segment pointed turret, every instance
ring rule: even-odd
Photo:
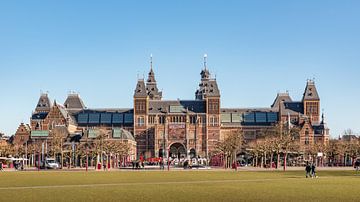
[[[203,68],[200,74],[201,76],[201,82],[200,82],[198,90],[195,93],[195,97],[197,100],[201,100],[206,98],[207,97],[220,97],[220,91],[219,91],[216,79],[211,78],[211,75],[207,67],[206,61],[207,57],[206,53],[204,56],[204,70]]]
[[[204,80],[209,80],[211,75],[210,74],[209,70],[207,68],[207,54],[205,54],[204,57],[204,69],[201,71],[200,76],[201,74],[201,78],[202,82]]]
[[[303,96],[302,100],[303,102],[306,101],[319,101],[320,99],[320,98],[317,91],[315,84],[315,81],[313,80],[308,80],[307,83]]]
[[[44,112],[49,112],[51,107],[51,103],[47,93],[42,93],[40,97],[37,105],[35,109],[35,113]]]
[[[309,117],[310,117],[312,122],[315,124],[319,124],[320,120],[320,99],[317,91],[316,88],[314,80],[308,80],[307,83],[303,96],[302,103],[303,101],[304,110],[304,114]]]
[[[138,80],[134,93],[134,98],[146,98],[147,96],[146,88],[145,87],[145,83],[143,79],[138,79]]]
[[[151,54],[150,61],[150,72],[149,72],[147,81],[146,86],[147,95],[148,95],[150,100],[161,100],[162,96],[162,92],[158,90],[156,81],[155,76],[153,69],[152,63],[153,64],[152,60],[152,56]]]

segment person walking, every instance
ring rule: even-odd
[[[311,169],[311,174],[312,178],[316,178],[317,177],[316,174],[316,168],[315,164],[312,164]]]
[[[356,171],[356,176],[358,173],[360,165],[360,161],[358,160],[356,161],[354,166]]]
[[[306,172],[306,178],[310,177],[311,175],[310,176],[311,168],[311,167],[308,162],[307,162],[305,170]]]

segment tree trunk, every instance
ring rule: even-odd
[[[280,166],[280,152],[277,152],[277,165],[276,169],[278,169]]]
[[[264,165],[266,169],[267,167],[267,158],[266,154],[268,153],[264,152]]]
[[[271,152],[270,161],[270,167],[272,170],[273,158],[273,152]]]
[[[287,155],[287,150],[284,155],[284,171],[286,171]]]
[[[63,160],[63,151],[61,151],[61,168],[63,168],[64,161]]]

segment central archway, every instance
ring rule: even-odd
[[[170,149],[169,151],[170,157],[174,158],[178,158],[178,159],[182,158],[186,158],[187,154],[186,156],[186,149],[184,145],[180,143],[172,143],[174,144],[170,145]]]

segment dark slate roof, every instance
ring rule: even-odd
[[[292,100],[289,94],[287,93],[278,93],[272,105],[270,106],[273,108],[274,108],[278,109],[279,107],[279,105],[281,101],[286,102],[292,102]]]
[[[321,125],[314,125],[312,126],[314,131],[314,135],[317,136],[322,136],[324,131],[326,128],[325,129],[324,125],[320,124]]]
[[[238,113],[255,112],[279,112],[275,109],[269,108],[221,108],[220,111],[220,113]]]
[[[151,66],[150,72],[148,73],[148,77],[147,82],[149,82],[156,83],[155,75],[153,70]]]
[[[319,100],[320,98],[317,91],[315,84],[316,83],[312,80],[308,80],[307,83],[303,96],[303,101],[306,100]]]
[[[88,109],[84,109],[76,113],[76,114],[83,113],[91,113],[100,112],[117,113],[133,113],[133,108],[86,108]]]
[[[202,70],[200,74],[201,75],[201,79],[203,80],[208,79],[210,79],[211,74],[210,74],[209,70],[205,67],[206,68]]]
[[[35,110],[36,112],[49,111],[50,111],[51,105],[52,107],[51,103],[50,98],[49,100],[48,94],[44,93],[40,95],[40,97],[36,107]]]
[[[196,100],[197,99],[204,99],[206,96],[211,97],[219,97],[220,95],[220,91],[218,87],[217,82],[215,79],[202,79],[201,84],[200,82],[198,90],[195,93]]]
[[[158,90],[157,85],[155,78],[155,75],[152,68],[151,69],[149,73],[148,78],[146,85],[146,89],[147,95],[148,95],[150,99],[155,100],[161,100],[162,96],[162,92]]]
[[[78,94],[74,94],[73,93],[69,94],[64,104],[65,108],[67,108],[67,110],[80,110],[85,108],[85,106],[82,100]]]
[[[141,80],[138,80],[134,93],[134,97],[139,97],[146,98],[147,96],[147,94],[144,80],[143,79],[139,79]]]
[[[32,114],[32,115],[31,119],[34,120],[41,120],[45,119],[48,113],[49,112],[40,112],[36,113]]]
[[[271,107],[274,110],[279,111],[279,106],[282,101],[281,107],[281,111],[282,115],[288,115],[286,114],[294,115],[298,115],[299,113],[303,114],[303,102],[293,101],[288,93],[278,93]]]
[[[162,100],[164,101],[156,100],[150,100],[149,103],[149,113],[157,114],[158,113],[187,113],[187,109],[189,113],[206,113],[206,105],[205,101],[201,100]],[[180,109],[180,111],[173,111],[171,110],[175,108]]]
[[[287,114],[294,115],[298,115],[299,113],[301,114],[305,113],[303,111],[303,103],[301,102],[284,102],[282,106],[281,113],[286,115]]]

